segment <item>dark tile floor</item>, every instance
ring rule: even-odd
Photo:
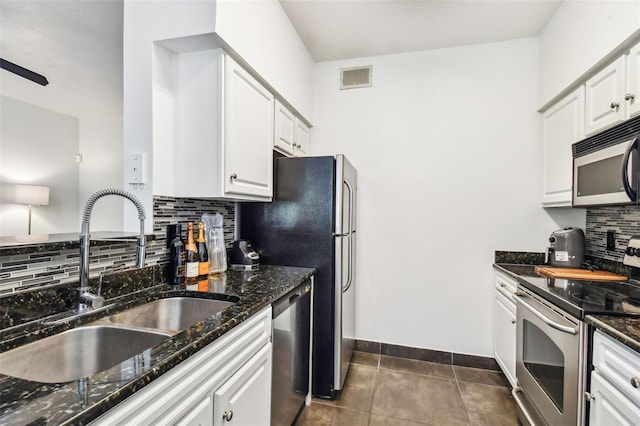
[[[317,425],[374,426],[390,425],[399,426],[434,425],[489,425],[494,426],[518,424],[516,407],[502,373],[485,370],[357,352],[355,352],[340,400],[330,401],[314,398],[311,405],[303,408],[295,426]]]

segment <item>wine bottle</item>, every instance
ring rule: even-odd
[[[198,236],[196,240],[196,244],[198,252],[199,260],[199,271],[200,279],[204,279],[208,276],[210,263],[209,262],[209,256],[204,235],[204,222],[198,222]]]
[[[170,255],[168,270],[168,283],[171,285],[183,285],[185,280],[185,267],[183,258],[184,254],[184,244],[181,239],[181,235],[182,229],[181,224],[176,224],[174,225],[168,225],[167,230],[167,235],[169,243]]]
[[[185,281],[186,289],[189,290],[197,290],[198,271],[199,261],[197,246],[194,241],[193,228],[193,222],[188,222],[187,227],[187,242],[185,247],[186,255]]]

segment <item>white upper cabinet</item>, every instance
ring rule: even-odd
[[[246,196],[255,196],[267,198],[272,197],[272,157],[274,114],[274,96],[268,91],[232,59],[225,55],[225,73],[223,111],[224,119],[224,196],[235,194]]]
[[[241,200],[270,200],[272,196],[272,152],[274,133],[274,96],[244,69],[220,49],[177,52],[159,45],[155,50],[153,97],[154,194],[168,196]]]
[[[275,126],[274,149],[288,156],[294,155],[295,147],[295,115],[278,101],[276,99],[275,106]]]
[[[309,127],[305,125],[306,124],[296,117],[295,132],[296,137],[295,139],[296,143],[295,147],[296,149],[295,156],[307,156],[309,152],[309,147],[310,131]]]
[[[275,135],[273,148],[277,151],[289,157],[296,156],[308,156],[309,136],[310,129],[303,121],[286,107],[277,100],[275,102]]]
[[[542,204],[547,207],[554,207],[571,206],[572,200],[572,149],[571,145],[584,137],[584,114],[585,104],[584,87],[582,86],[543,113],[543,191]]]
[[[624,98],[626,93],[626,56],[621,56],[616,60],[591,78],[586,81],[586,134],[589,135],[621,122],[627,118],[627,104]]]
[[[640,111],[640,43],[631,48],[628,58],[628,67],[627,90],[625,94],[625,100],[627,103],[627,109],[629,117],[637,115]]]

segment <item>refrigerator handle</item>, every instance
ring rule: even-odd
[[[348,267],[348,275],[347,282],[343,288],[343,293],[347,292],[351,286],[352,285],[353,277],[353,262],[352,241],[353,235],[350,236],[346,238],[348,238],[348,249],[349,259],[347,267]]]
[[[353,188],[350,182],[346,179],[344,179],[344,183],[347,187],[349,191],[349,228],[347,232],[345,233],[350,234],[353,232],[353,217],[354,203]]]

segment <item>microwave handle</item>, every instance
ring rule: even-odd
[[[629,160],[630,162],[631,153],[634,149],[638,149],[638,138],[635,138],[631,144],[628,147],[624,155],[622,165],[622,182],[626,193],[632,201],[637,201],[637,191],[632,188],[629,182],[628,172],[627,174]]]

